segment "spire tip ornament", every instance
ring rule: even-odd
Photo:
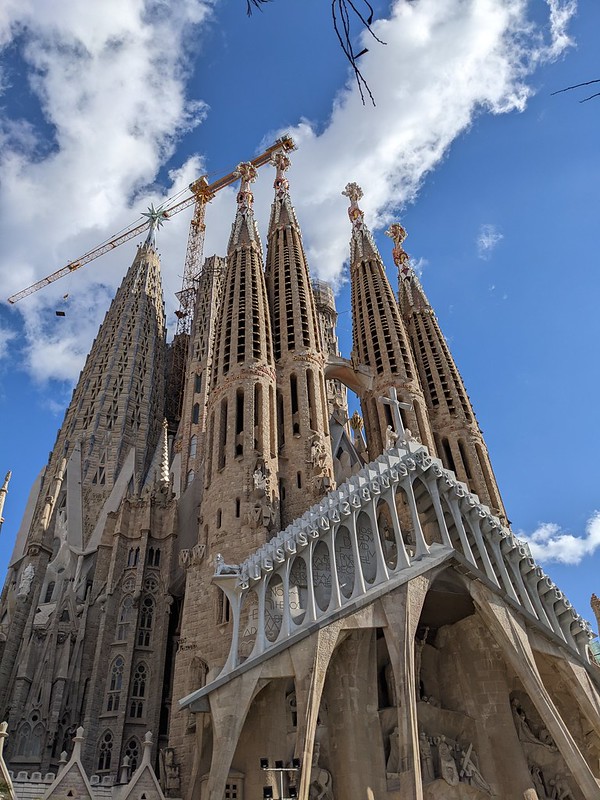
[[[391,224],[385,234],[390,237],[394,243],[394,247],[392,251],[392,255],[394,262],[398,269],[401,277],[407,277],[411,273],[410,258],[402,246],[403,243],[407,237],[407,231],[400,223],[396,222]]]
[[[150,224],[147,237],[145,241],[145,246],[149,246],[155,249],[156,247],[156,232],[164,223],[164,221],[168,219],[168,212],[161,205],[156,209],[152,203],[149,207],[147,212],[143,212],[141,216],[147,218]]]

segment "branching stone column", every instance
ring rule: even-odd
[[[342,621],[336,621],[294,646],[290,652],[295,674],[296,699],[298,720],[296,746],[296,755],[301,758],[301,776],[298,800],[308,800],[309,795],[313,749],[323,688],[330,661],[339,639]]]
[[[600,800],[600,788],[593,774],[555,706],[540,676],[524,625],[496,596],[480,583],[470,583],[469,588],[473,599],[481,616],[500,648],[507,662],[521,681],[563,757],[572,776],[587,800]]]
[[[237,679],[215,689],[210,696],[210,702],[213,725],[213,749],[207,800],[223,800],[226,782],[241,732],[253,699],[259,687],[260,666],[242,675]]]
[[[419,736],[416,701],[416,683],[414,649],[415,636],[425,597],[430,585],[430,577],[424,575],[415,578],[408,583],[380,599],[387,622],[384,632],[392,666],[398,702],[398,728],[400,736],[400,764],[402,797],[408,800],[423,800],[423,794],[419,747]]]

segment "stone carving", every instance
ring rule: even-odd
[[[399,434],[394,431],[391,425],[388,425],[385,434],[385,449],[388,450],[396,446],[396,444],[399,438]]]
[[[527,742],[540,745],[554,752],[558,749],[546,728],[541,727],[537,736],[533,731],[526,716],[525,712],[517,698],[514,698],[511,702],[511,706],[516,727],[519,738],[522,742]]]
[[[395,679],[392,665],[390,661],[385,668],[384,674],[387,692],[389,707],[398,707],[398,702]]]
[[[267,486],[267,475],[258,464],[253,473],[253,483],[254,489],[263,494],[266,492]]]
[[[459,776],[454,756],[451,748],[444,735],[440,737],[437,737],[436,742],[438,749],[440,772],[440,777],[446,781],[449,785],[454,786],[459,784]]]
[[[30,562],[25,568],[22,573],[17,593],[17,598],[24,598],[28,596],[31,590],[32,583],[35,576],[35,567]]]
[[[400,753],[399,728],[395,727],[389,736],[389,746],[390,750],[386,766],[386,772],[390,775],[397,775],[400,767]]]
[[[558,774],[554,779],[550,779],[549,783],[551,790],[550,796],[551,800],[573,800],[573,795],[569,786],[565,778]]]
[[[417,696],[419,697],[421,693],[421,682],[420,678],[422,658],[422,652],[427,640],[429,632],[429,627],[425,627],[423,637],[424,638],[420,639],[415,637],[415,681]],[[431,698],[429,698],[429,702],[431,702]]]
[[[435,775],[431,745],[426,733],[422,731],[419,738],[419,744],[421,768],[423,783],[429,783],[435,779]]]
[[[484,779],[479,770],[477,764],[477,759],[471,743],[466,752],[462,749],[461,754],[461,768],[459,776],[460,780],[474,786],[479,789],[489,794],[492,794],[491,788]]]
[[[178,796],[180,788],[180,766],[175,761],[175,752],[174,748],[165,748],[160,750],[160,761],[161,785],[167,796]]]
[[[311,772],[311,778],[309,790],[309,800],[333,800],[332,781],[331,775],[329,771],[319,765],[320,751],[320,743],[315,741],[313,748],[313,754]]]
[[[182,549],[179,554],[179,565],[186,569],[191,566],[196,566],[200,564],[204,557],[205,553],[205,545],[199,543],[188,549]]]
[[[240,565],[233,565],[225,563],[223,556],[219,552],[215,558],[215,575],[240,575]]]

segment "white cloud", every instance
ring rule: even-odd
[[[18,118],[0,124],[0,283],[9,295],[91,248],[127,224],[149,202],[159,203],[164,193],[151,186],[160,167],[173,152],[180,134],[200,122],[206,107],[187,98],[185,65],[193,62],[185,46],[191,34],[197,34],[216,0],[185,0],[167,4],[159,0],[108,0],[97,4],[63,0],[60,16],[47,0],[6,0],[0,9],[0,46],[20,37],[31,87],[54,136],[50,152],[42,147],[37,130]],[[291,131],[299,146],[289,175],[314,274],[339,282],[351,232],[341,191],[349,180],[359,181],[365,192],[363,206],[371,226],[386,226],[399,206],[413,200],[425,175],[440,163],[452,142],[480,112],[502,113],[523,109],[531,92],[526,79],[537,63],[560,54],[569,43],[565,30],[574,9],[571,0],[550,0],[545,33],[527,20],[528,0],[394,0],[389,19],[377,21],[375,31],[388,45],[369,44],[370,52],[361,59],[361,67],[377,101],[377,108],[363,107],[352,80],[336,97],[329,122],[318,130],[304,119]],[[109,299],[123,272],[123,255],[118,251],[32,297],[20,308],[26,327],[25,365],[40,379],[75,379]],[[172,311],[185,253],[189,215],[180,214],[160,234],[167,304]],[[205,254],[224,251],[233,214],[233,190],[224,190],[210,203]],[[201,161],[195,157],[172,174],[168,194],[184,188],[200,171]],[[255,188],[257,214],[264,232],[272,193],[271,180],[261,178]],[[71,293],[63,320],[53,316],[65,292]]]
[[[526,78],[538,63],[557,56],[569,43],[564,29],[574,10],[573,3],[551,0],[546,32],[529,22],[527,0],[420,0],[414,4],[398,0],[392,4],[390,18],[375,23],[375,33],[388,44],[381,47],[363,38],[370,51],[361,60],[361,68],[375,96],[377,108],[364,107],[352,81],[336,98],[330,122],[320,134],[308,121],[303,121],[291,131],[299,146],[290,175],[295,199],[311,259],[311,268],[325,279],[337,279],[348,249],[349,225],[345,211],[347,203],[340,193],[347,181],[356,180],[366,193],[362,203],[369,225],[383,228],[397,213],[396,209],[413,200],[425,175],[440,163],[454,139],[470,125],[475,115],[483,111],[498,113],[523,110],[531,91]]]
[[[587,522],[583,536],[576,536],[563,530],[555,523],[540,523],[537,529],[530,534],[518,533],[519,538],[525,539],[529,545],[533,556],[537,560],[543,562],[558,562],[571,565],[578,565],[585,557],[593,555],[600,545],[600,511],[595,511]]]
[[[495,225],[491,224],[481,224],[477,238],[477,246],[479,259],[488,260],[493,251],[503,238],[503,235]]]
[[[4,327],[0,327],[0,360],[8,356],[9,352],[9,348],[10,342],[16,338],[16,333]]]
[[[42,133],[25,120],[5,118],[0,124],[0,275],[3,292],[9,295],[80,255],[132,221],[132,208],[141,209],[152,200],[160,202],[162,194],[151,186],[162,164],[173,154],[179,136],[200,122],[206,110],[202,102],[186,97],[187,42],[208,15],[214,0],[185,0],[168,6],[159,0],[106,0],[98,4],[64,0],[58,15],[53,4],[42,0],[21,0],[2,4],[0,12],[0,44],[9,44],[18,37],[29,83],[53,136],[50,151]],[[55,378],[69,380],[76,378],[98,324],[123,270],[123,256],[104,258],[77,275],[77,293],[66,305],[67,317],[58,320],[53,309],[62,306],[61,296],[72,289],[73,279],[67,278],[17,307],[24,316],[26,331],[25,364],[38,379]],[[199,162],[195,158],[171,176],[173,191],[181,188],[198,174]],[[182,263],[186,237],[185,225],[173,225],[183,243],[177,246],[177,263]],[[162,241],[170,244],[173,237],[167,234]]]

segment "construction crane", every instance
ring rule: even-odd
[[[201,268],[205,230],[205,214],[206,206],[219,190],[237,181],[237,175],[234,171],[210,184],[204,175],[190,185],[191,194],[170,206],[163,207],[164,216],[169,218],[194,204],[194,211],[190,227],[181,291],[177,294],[181,307],[176,313],[178,321],[176,334],[189,333],[195,293],[195,283]],[[59,279],[74,272],[92,261],[113,250],[146,230],[151,222],[146,221],[142,223],[130,226],[124,231],[42,279],[8,298],[9,303],[14,304]],[[257,168],[268,162],[272,154],[281,148],[287,152],[296,148],[290,136],[283,136],[270,147],[250,162]]]

